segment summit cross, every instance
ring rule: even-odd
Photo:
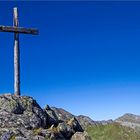
[[[38,30],[36,29],[31,28],[27,28],[19,27],[18,12],[18,8],[16,7],[14,8],[13,9],[13,26],[4,26],[0,25],[0,32],[9,32],[14,33],[14,93],[15,95],[20,96],[21,92],[20,94],[20,54],[19,39],[19,33],[26,34],[38,35]]]

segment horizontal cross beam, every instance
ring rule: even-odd
[[[38,35],[39,33],[37,29],[29,28],[18,27],[12,26],[1,26],[0,24],[0,32],[6,32],[19,33],[27,34]]]

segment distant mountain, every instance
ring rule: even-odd
[[[5,95],[0,95],[0,140],[80,140],[90,140],[90,139],[87,134],[82,128],[77,119],[73,115],[62,109],[52,108],[51,107],[47,105],[43,110],[39,105],[32,97],[26,96],[17,96],[10,94],[3,94]]]
[[[68,112],[63,109],[57,108],[52,107],[52,108],[60,119],[61,121],[62,119],[66,121],[69,118],[75,117],[78,121],[79,123],[82,127],[87,133],[91,138],[93,140],[140,140],[139,125],[140,127],[140,116],[131,114],[126,114],[121,117],[120,117],[114,121],[113,120],[109,120],[105,121],[106,120],[100,121],[95,121],[90,118],[90,117],[82,115],[76,116],[75,116]]]
[[[126,114],[125,114],[114,121],[119,122],[129,122],[133,123],[140,124],[140,116],[138,115],[136,115],[128,113]]]
[[[76,116],[76,117],[80,124],[83,128],[84,129],[87,127],[92,126],[105,125],[109,124],[113,122],[113,120],[109,120],[105,121],[106,120],[100,121],[93,121],[90,117],[82,115],[78,115],[80,116]]]
[[[113,122],[113,120],[109,120],[105,121],[107,120],[99,121],[93,121],[90,117],[82,115],[76,116],[61,108],[52,107],[50,108],[54,111],[56,115],[60,122],[61,121],[66,121],[71,118],[75,117],[83,128],[83,129],[87,127],[88,126],[93,126],[94,125],[95,126],[100,125],[104,125],[109,124]]]
[[[114,121],[110,120],[111,121],[102,121],[98,122],[94,121],[93,125],[91,125],[87,126],[85,130],[86,130],[89,136],[94,140],[140,140],[140,116],[138,115],[136,115],[128,113],[126,114],[125,114]],[[91,121],[92,120],[88,121],[91,122]]]
[[[128,113],[126,114],[125,114],[114,121],[124,126],[126,126],[134,129],[135,131],[140,132],[140,116],[138,115],[136,115]]]
[[[134,129],[127,127],[123,126],[118,123],[112,122],[114,123],[103,125],[93,126],[87,127],[86,131],[91,138],[93,140],[140,140],[140,135],[137,133],[136,133]]]
[[[76,116],[61,108],[51,107],[48,104],[43,110],[39,105],[32,97],[26,96],[17,96],[10,94],[0,95],[0,140],[140,140],[140,116],[131,114],[126,114],[120,117],[114,121],[113,120],[101,121],[95,121],[87,116],[80,115]]]

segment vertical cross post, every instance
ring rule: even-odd
[[[20,54],[19,50],[20,52],[19,43],[19,33],[16,33],[15,31],[14,36],[14,94],[18,96],[20,96]],[[13,10],[13,17],[14,15],[13,20],[13,25],[14,27],[18,27],[19,23],[18,18],[18,10],[19,9],[15,8]]]
[[[27,34],[38,35],[39,31],[38,30],[33,28],[29,28],[19,27],[18,14],[18,9],[16,6],[13,10],[13,26],[4,26],[0,25],[0,32],[5,32],[14,33],[14,93],[16,96],[20,96],[20,54],[19,39],[19,35],[20,33],[25,34]]]

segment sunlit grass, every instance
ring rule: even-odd
[[[140,135],[133,130],[133,129],[119,125],[118,123],[111,123],[113,124],[103,125],[91,126],[86,129],[86,130],[88,133],[92,138],[92,140],[140,140]]]

